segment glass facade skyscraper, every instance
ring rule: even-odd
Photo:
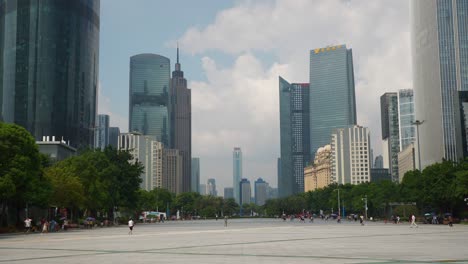
[[[383,163],[387,164],[393,181],[399,182],[398,167],[398,154],[400,151],[400,137],[399,139],[400,131],[399,127],[398,102],[398,97],[397,93],[386,93],[380,97],[381,109],[381,116],[382,138],[383,142],[388,145],[384,149],[384,151],[388,151],[388,153],[384,153],[384,157],[389,159]]]
[[[233,181],[234,197],[237,203],[240,203],[240,190],[239,188],[242,177],[242,152],[240,147],[235,147],[233,151]]]
[[[310,101],[310,145],[312,160],[318,148],[326,145],[330,143],[332,131],[336,128],[345,128],[356,124],[356,109],[352,50],[346,48],[346,45],[332,46],[334,47],[318,48],[310,51],[310,91],[309,95]]]
[[[279,76],[280,124],[280,143],[281,151],[280,166],[278,178],[278,191],[280,197],[286,197],[304,191],[304,168],[310,160],[309,113],[309,84],[291,84]]]
[[[97,116],[97,122],[95,134],[95,143],[94,148],[98,148],[102,150],[108,146],[109,144],[109,115],[105,115],[101,114]]]
[[[170,61],[168,58],[154,54],[141,54],[130,57],[130,82],[129,97],[130,101],[129,110],[129,132],[139,132],[145,135],[149,135],[153,136],[166,147],[170,146],[170,118],[169,114],[170,110],[169,90],[170,80]]]
[[[412,124],[415,120],[414,113],[414,106],[413,89],[403,89],[398,91],[398,113],[399,127],[400,147],[400,151],[404,150],[406,147],[415,141],[415,125]]]
[[[197,157],[193,157],[191,163],[191,192],[195,192],[199,193],[200,192],[199,188],[200,180],[200,159]]]
[[[67,141],[72,147],[89,147],[94,145],[94,130],[96,114],[96,99],[98,79],[99,57],[100,1],[82,0],[66,0],[20,1],[0,0],[0,120],[24,126],[38,141],[44,136],[52,136]]]
[[[417,166],[422,168],[444,159],[453,161],[457,161],[463,157],[462,141],[461,134],[455,132],[460,130],[457,118],[460,110],[455,104],[458,91],[468,91],[468,41],[468,2],[459,0],[413,0],[411,4],[411,27],[413,70],[413,81],[415,101],[415,119],[424,121],[419,127],[419,146],[415,147],[417,157],[421,158],[421,164]]]

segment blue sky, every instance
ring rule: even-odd
[[[111,114],[111,124],[127,132],[128,120],[128,99],[129,57],[139,53],[156,53],[170,58],[173,67],[175,56],[175,43],[179,40],[182,67],[192,92],[192,156],[200,156],[202,184],[209,178],[216,178],[219,193],[223,194],[223,187],[232,187],[232,151],[234,147],[241,146],[243,153],[244,176],[252,182],[260,176],[276,188],[276,160],[279,155],[278,75],[291,82],[308,82],[308,50],[331,45],[344,44],[353,49],[358,124],[370,127],[372,146],[376,155],[381,153],[379,97],[386,92],[412,88],[409,22],[409,2],[405,0],[384,0],[378,1],[356,0],[242,0],[230,1],[200,0],[196,1],[122,0],[101,0],[99,113]]]

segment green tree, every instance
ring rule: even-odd
[[[62,208],[70,208],[75,209],[79,208],[83,205],[84,199],[84,191],[83,186],[78,177],[75,175],[65,167],[53,166],[45,170],[45,176],[50,183],[52,188],[52,193],[49,202],[51,206]]]

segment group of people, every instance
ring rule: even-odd
[[[28,233],[37,231],[41,231],[41,233],[47,233],[50,231],[54,232],[59,230],[60,229],[60,225],[54,220],[48,221],[47,219],[43,218],[39,221],[38,221],[34,227],[32,218],[27,217],[24,221],[25,231],[25,233]],[[67,224],[67,220],[65,220],[63,226],[62,224],[62,229]]]

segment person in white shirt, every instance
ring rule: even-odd
[[[24,221],[26,230],[24,231],[27,233],[29,233],[31,229],[32,220],[30,218],[26,218]]]
[[[134,221],[130,218],[130,220],[128,222],[129,230],[130,228],[129,235],[133,234],[132,233],[134,225]]]
[[[412,215],[411,218],[411,222],[410,227],[412,228],[414,226],[418,227],[418,226],[415,222],[416,217],[414,216],[416,215]]]

